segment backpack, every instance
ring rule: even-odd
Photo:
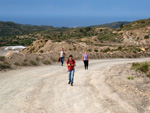
[[[73,58],[72,61],[73,59],[73,64],[75,64],[75,62]],[[67,65],[69,62],[69,58],[67,61]]]
[[[65,55],[65,52],[63,50],[63,55]]]

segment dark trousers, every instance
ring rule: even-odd
[[[85,69],[88,69],[88,60],[84,60],[84,65]]]
[[[60,57],[61,64],[63,67],[64,58],[65,57]]]

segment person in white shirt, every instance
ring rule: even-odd
[[[60,58],[61,66],[63,66],[64,59],[65,57],[65,53],[63,49],[63,47],[60,52]]]

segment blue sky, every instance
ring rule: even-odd
[[[52,25],[57,27],[66,26],[70,27],[77,26],[83,26],[94,25],[112,22],[119,21],[132,21],[140,19],[150,18],[150,10],[149,3],[150,5],[150,0],[0,0],[0,21],[11,21],[24,24],[45,25]]]

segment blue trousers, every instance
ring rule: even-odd
[[[64,60],[64,57],[60,57],[60,60],[63,67]]]
[[[71,71],[68,70],[69,76],[69,80],[72,84],[74,80],[74,77],[75,69],[74,69]]]

